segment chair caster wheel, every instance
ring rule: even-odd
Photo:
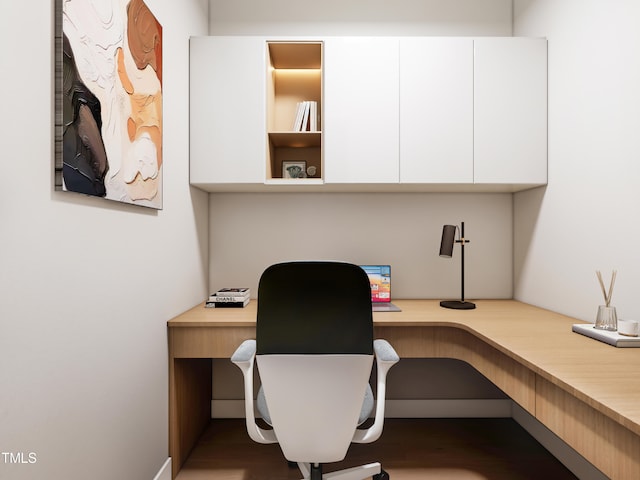
[[[372,478],[374,480],[389,480],[390,478],[389,474],[385,471],[383,470],[382,469],[380,474],[373,475]]]

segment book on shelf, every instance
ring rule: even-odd
[[[297,103],[294,125],[292,130],[298,132],[313,131],[317,131],[318,120],[317,107],[317,101],[303,101]]]
[[[292,128],[293,131],[300,131],[305,106],[303,105],[307,102],[297,102],[295,119]]]
[[[306,100],[303,116],[302,123],[300,128],[299,131],[307,131],[308,129],[309,124],[310,102]]]
[[[309,130],[314,132],[318,130],[317,125],[317,102],[311,100],[310,105],[309,121],[310,123]]]

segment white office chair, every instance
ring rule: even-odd
[[[242,370],[244,378],[246,425],[251,438],[258,443],[279,443],[285,458],[298,464],[305,480],[360,480],[371,477],[375,480],[384,480],[390,478],[378,462],[331,473],[322,474],[322,464],[343,460],[351,442],[368,443],[378,440],[383,430],[386,374],[399,358],[392,346],[385,340],[374,340],[369,279],[359,266],[339,262],[292,262],[270,266],[262,275],[258,289],[257,340],[247,340],[240,345],[230,360]],[[274,429],[263,429],[255,421],[253,390],[254,358],[257,364],[262,386],[257,397],[257,407],[263,418]],[[367,429],[357,429],[369,416],[375,402],[368,382],[375,355],[377,370],[377,400],[373,424]]]

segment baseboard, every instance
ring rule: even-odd
[[[479,399],[445,400],[438,399],[432,400],[388,400],[385,405],[385,417],[390,418],[510,418],[512,401],[508,399]],[[244,400],[212,400],[211,413],[212,418],[245,418]]]
[[[245,407],[244,400],[214,400],[211,401],[211,418],[245,418]],[[259,416],[256,411],[256,416],[259,417]]]
[[[390,418],[507,418],[511,416],[511,399],[431,399],[429,400],[385,400],[385,417]]]
[[[592,480],[608,480],[609,477],[605,475],[577,452],[525,410],[516,403],[512,401],[512,418],[543,446],[568,469],[579,479]]]
[[[156,475],[153,480],[172,480],[172,470],[171,465],[172,465],[171,461],[171,457],[169,457],[165,462],[159,471]]]

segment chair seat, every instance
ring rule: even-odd
[[[358,425],[360,425],[366,421],[370,416],[373,410],[374,404],[374,398],[371,386],[367,384],[362,406],[358,421]],[[257,396],[257,408],[264,421],[269,425],[272,426],[271,420],[262,385],[259,389]]]

